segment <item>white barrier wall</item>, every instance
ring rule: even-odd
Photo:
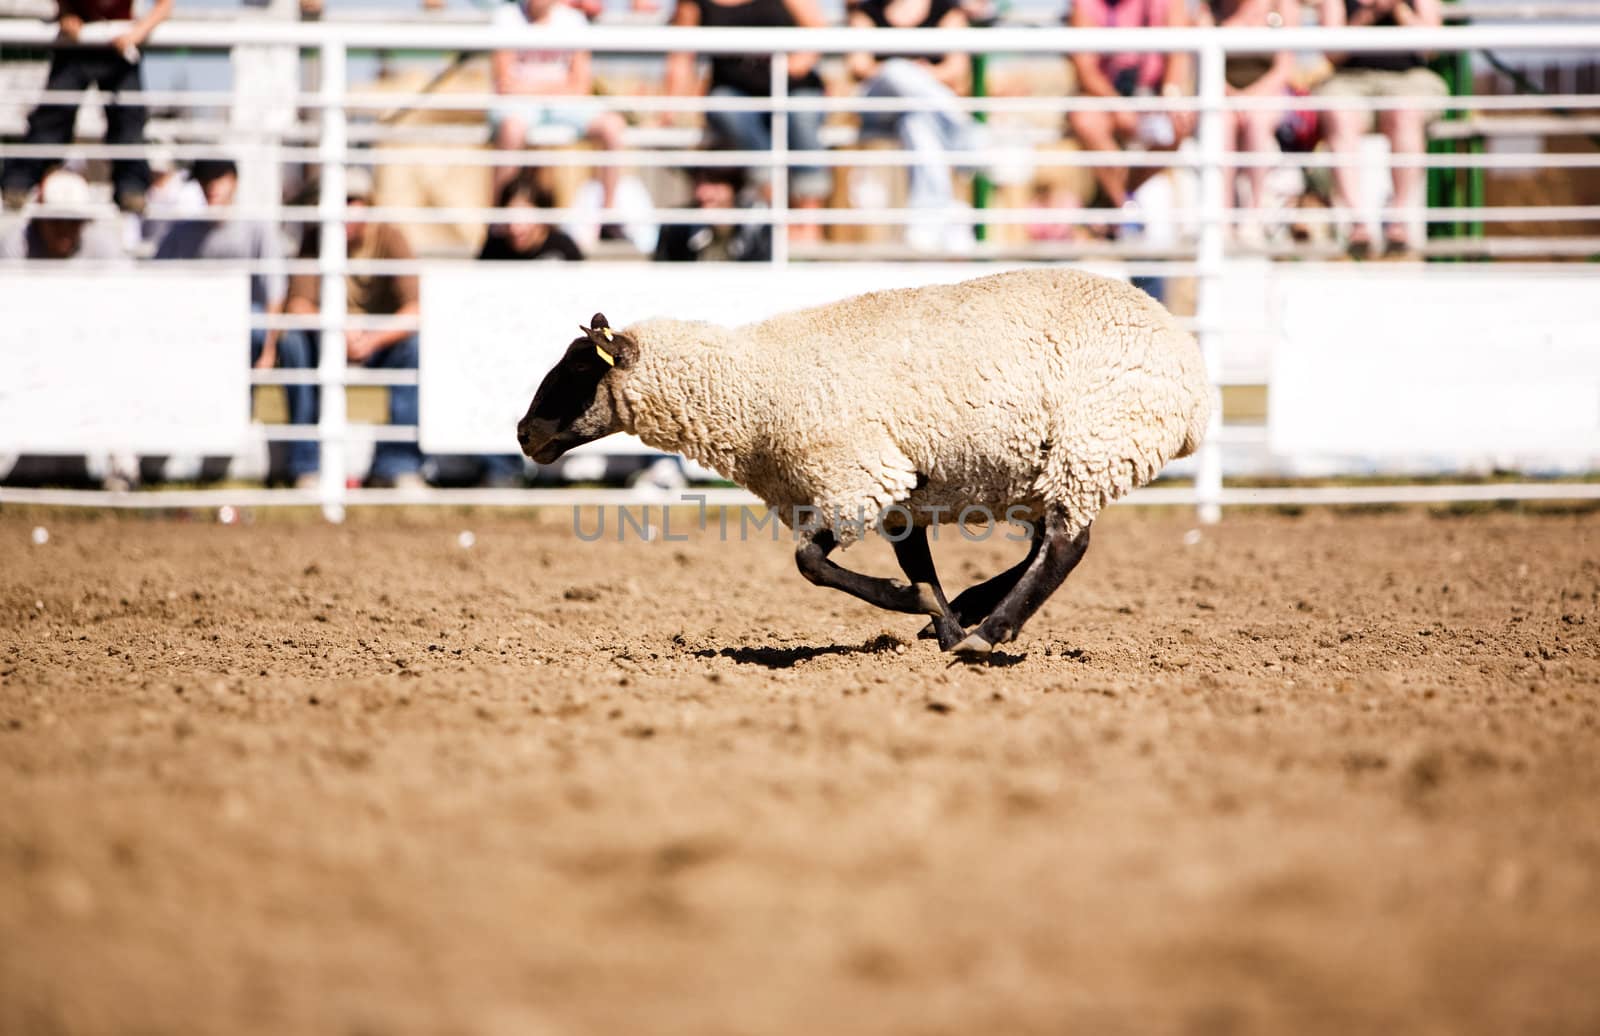
[[[1357,456],[1381,461],[1425,456],[1446,467],[1535,457],[1568,464],[1600,457],[1600,276],[1585,265],[1523,273],[1514,268],[1375,265],[1273,269],[1269,278],[1269,323],[1275,332],[1269,388],[1269,443],[1273,452],[1286,457]]]
[[[1224,377],[1232,383],[1267,384],[1269,473],[1361,474],[1379,470],[1446,471],[1497,465],[1540,471],[1582,471],[1600,460],[1600,272],[1586,265],[1551,267],[1394,264],[1280,265],[1229,263],[1220,286]],[[0,453],[237,454],[260,436],[249,424],[247,283],[245,273],[123,268],[109,273],[34,269],[0,276]],[[592,314],[602,310],[618,326],[661,314],[738,324],[871,289],[959,280],[1001,268],[984,264],[807,264],[778,269],[766,264],[487,264],[429,263],[422,276],[421,443],[429,453],[502,453],[516,451],[514,430],[540,380]],[[612,454],[642,451],[642,444],[616,436],[584,449]],[[1226,450],[1249,450],[1244,437]]]
[[[120,269],[95,272],[29,270],[0,277],[0,451],[38,454],[116,451],[151,454],[180,452],[230,454],[244,447],[249,429],[249,298],[247,274]]]

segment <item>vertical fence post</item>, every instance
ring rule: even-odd
[[[1204,444],[1198,453],[1195,483],[1199,520],[1209,525],[1221,518],[1222,448],[1219,434],[1223,423],[1220,384],[1222,371],[1221,304],[1220,294],[1227,227],[1225,220],[1228,193],[1222,171],[1224,156],[1225,51],[1219,42],[1209,39],[1197,49],[1197,93],[1201,106],[1197,129],[1202,163],[1200,170],[1199,237],[1197,245],[1198,291],[1196,311],[1199,342],[1213,394],[1213,409]]]
[[[345,493],[345,447],[347,427],[345,323],[347,250],[344,223],[346,204],[345,162],[347,155],[347,120],[344,102],[347,75],[345,43],[340,39],[326,39],[320,44],[321,72],[319,96],[322,103],[319,148],[320,171],[318,268],[320,280],[319,358],[320,414],[318,433],[320,448],[320,495],[324,516],[331,522],[343,521]]]
[[[787,107],[788,95],[788,55],[781,51],[774,51],[771,57],[771,193],[771,212],[773,216],[771,260],[774,265],[782,266],[787,264],[789,256],[789,228],[786,218],[789,210],[788,119]]]

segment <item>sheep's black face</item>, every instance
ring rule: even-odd
[[[545,376],[518,428],[518,440],[524,452],[538,463],[551,463],[573,448],[619,431],[611,394],[604,389],[605,378],[632,365],[638,350],[632,339],[611,329],[603,314],[595,314],[590,327],[582,328],[586,335],[574,340],[556,366]]]

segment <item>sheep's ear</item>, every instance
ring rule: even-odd
[[[603,314],[596,313],[590,326],[582,328],[599,357],[610,366],[626,369],[632,365],[637,356],[637,344],[630,336],[612,329]]]

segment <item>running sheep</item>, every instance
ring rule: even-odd
[[[1157,301],[1123,282],[1079,272],[1047,269],[1002,273],[957,284],[871,293],[736,328],[657,318],[617,331],[598,313],[544,379],[517,431],[523,450],[538,463],[550,463],[575,446],[618,432],[630,432],[654,448],[682,454],[749,488],[797,532],[797,567],[814,584],[841,590],[883,609],[932,617],[924,635],[962,656],[981,657],[1012,638],[1084,556],[1092,523],[1104,505],[1153,478],[1168,461],[1195,451],[1208,424],[1212,392],[1197,345]],[[1030,550],[1019,564],[947,601],[931,561],[926,528],[975,516],[1023,522],[1031,532]],[[909,582],[864,576],[837,565],[828,555],[859,538],[867,526],[888,537]]]

